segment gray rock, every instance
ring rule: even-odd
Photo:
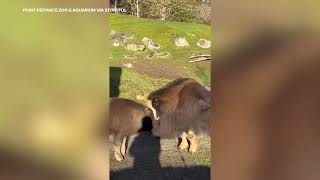
[[[197,46],[201,47],[202,48],[210,48],[211,46],[211,41],[205,39],[201,39],[197,42]]]
[[[146,37],[145,36],[142,40],[143,43],[148,49],[153,50],[161,48],[160,47],[160,45],[159,44],[154,42],[153,40]]]
[[[134,34],[130,32],[124,32],[119,34],[125,39],[132,39],[134,36]]]
[[[156,54],[155,53],[151,51],[147,53],[147,58],[154,58],[152,57]]]
[[[121,37],[117,37],[113,39],[113,46],[117,47],[118,46],[123,45],[125,43],[125,39]]]
[[[116,31],[112,30],[109,35],[109,37],[112,41],[113,42],[113,46],[119,46],[124,44],[125,42],[125,38],[118,33]]]
[[[189,44],[187,40],[183,37],[180,37],[175,40],[175,45],[179,47],[189,46]]]
[[[116,31],[112,30],[111,31],[109,34],[109,38],[112,39],[113,39],[113,37],[118,33]]]
[[[126,63],[128,64],[123,64],[124,67],[128,68],[132,68],[134,66],[130,63]]]
[[[126,49],[137,52],[139,51],[143,51],[145,48],[145,46],[143,45],[135,44],[131,43],[133,44],[128,44],[126,45]]]
[[[120,33],[113,30],[111,30],[110,34],[109,32],[109,37],[113,42],[113,46],[118,46],[123,45],[126,41],[128,39],[132,39],[134,36],[134,34],[129,32],[122,32]]]

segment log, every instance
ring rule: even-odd
[[[209,60],[211,60],[211,57],[198,57],[200,58],[196,58],[194,59],[189,61],[189,63],[196,62],[204,61]]]
[[[211,57],[211,55],[193,55],[195,56],[190,56],[189,59],[192,59],[200,57]]]

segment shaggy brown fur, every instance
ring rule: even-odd
[[[110,108],[109,125],[108,124],[109,130],[109,134],[113,136],[113,140],[115,152],[115,156],[118,161],[123,160],[125,155],[125,148],[126,138],[140,131],[147,131],[152,129],[152,112],[145,106],[141,104],[131,100],[122,98],[111,98],[110,104]]]
[[[228,52],[228,56],[217,56],[214,69],[214,102],[215,106],[213,114],[214,120],[214,143],[212,147],[215,158],[212,170],[215,179],[262,180],[298,180],[302,179],[315,180],[320,179],[320,161],[319,157],[320,147],[320,92],[320,83],[319,79],[320,73],[320,35],[306,32],[291,33],[275,33],[265,32],[249,41],[246,45],[242,44],[233,52]]]
[[[155,109],[156,116],[159,116],[159,121],[153,121],[153,127],[154,127],[152,131],[154,135],[162,137],[169,138],[181,136],[183,143],[185,138],[187,138],[191,141],[194,141],[195,135],[204,132],[208,132],[208,130],[211,111],[211,96],[210,92],[204,87],[193,79],[185,78],[181,78],[169,83],[160,89],[153,92],[149,94],[148,98],[151,102],[152,107],[149,107]]]

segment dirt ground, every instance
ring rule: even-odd
[[[149,76],[158,77],[164,77],[168,79],[176,79],[178,78],[187,76],[187,74],[186,69],[185,69],[182,67],[174,65],[171,63],[161,63],[161,64],[149,61],[136,61],[132,63],[134,67],[134,69],[141,73],[151,75]]]
[[[195,155],[185,151],[181,152],[177,147],[178,139],[162,139],[154,137],[148,132],[142,132],[129,138],[125,160],[121,162],[116,161],[112,145],[110,152],[110,180],[124,180],[128,179],[133,180],[142,180],[146,179],[157,180],[171,179],[180,180],[210,180],[210,167],[206,165],[196,165],[194,160],[192,157]],[[208,149],[210,146],[210,138],[203,135],[198,137],[199,143],[199,153],[202,153],[201,149]],[[112,138],[111,138],[109,143],[111,143]]]

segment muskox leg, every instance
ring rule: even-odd
[[[122,155],[124,156],[122,157],[125,157],[126,151],[126,142],[128,138],[126,137],[124,137],[122,142],[121,149],[122,150],[120,150]]]
[[[189,151],[193,153],[197,151],[197,143],[196,136],[193,131],[189,130],[191,131],[188,131],[187,138],[189,141],[190,142],[190,146]]]
[[[121,152],[121,148],[124,137],[119,134],[115,134],[114,137],[113,144],[114,142],[114,153],[116,160],[121,161],[125,158],[124,157]]]
[[[189,145],[187,141],[187,134],[188,133],[184,132],[180,135],[181,141],[181,142],[178,147],[181,151],[182,150],[188,148]]]

